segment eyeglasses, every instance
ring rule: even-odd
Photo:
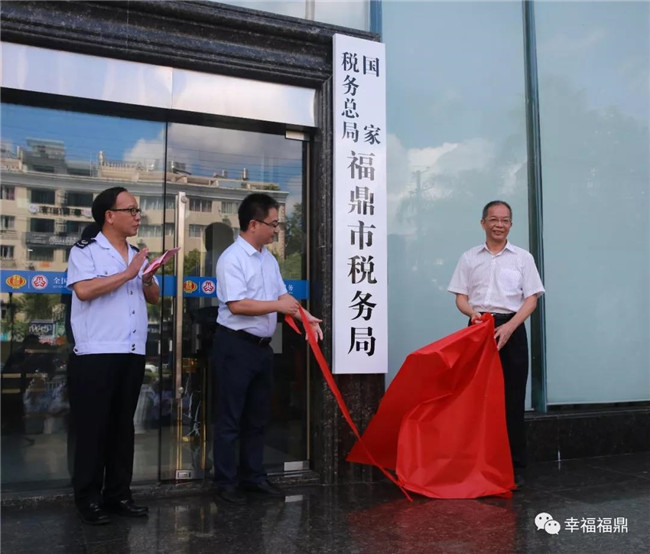
[[[109,210],[109,211],[120,212],[129,212],[131,216],[135,217],[137,215],[142,213],[141,209],[132,207],[130,208],[110,209]]]
[[[256,219],[254,220],[265,225],[271,227],[275,229],[279,227],[281,224],[279,221],[275,220],[271,222],[267,222],[262,220]]]
[[[498,223],[505,225],[510,225],[512,223],[512,219],[508,218],[489,218],[485,220],[488,225],[493,226],[497,224]]]

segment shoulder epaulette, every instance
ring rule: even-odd
[[[139,248],[131,244],[128,245],[137,252],[141,251],[140,250]]]
[[[94,238],[90,239],[82,239],[75,243],[74,247],[75,246],[82,249],[94,242],[96,242]]]

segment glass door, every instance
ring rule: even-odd
[[[67,401],[66,374],[72,338],[69,322],[71,297],[65,281],[69,251],[92,220],[91,205],[97,193],[112,186],[124,186],[135,196],[142,211],[138,235],[131,238],[130,243],[150,250],[150,259],[175,246],[182,246],[179,254],[160,271],[162,302],[149,307],[145,375],[135,416],[134,483],[209,477],[211,472],[212,408],[210,353],[216,318],[215,267],[217,258],[239,235],[237,209],[242,199],[252,191],[266,191],[280,202],[281,233],[271,248],[295,297],[306,300],[307,290],[304,197],[308,143],[275,135],[4,103],[1,107],[2,147],[0,154],[0,304],[1,312],[0,361],[2,391],[2,490],[20,490],[68,485],[71,474],[71,456],[75,438]],[[308,457],[308,386],[307,355],[304,340],[280,323],[274,338],[276,380],[266,457],[271,473],[305,468]]]
[[[161,430],[161,478],[179,480],[211,477],[212,461],[213,393],[214,383],[211,363],[212,343],[217,314],[215,267],[219,256],[239,235],[238,205],[251,192],[267,192],[280,203],[281,232],[269,248],[276,257],[290,289],[297,298],[306,300],[307,292],[303,200],[306,143],[271,134],[171,123],[167,131],[165,214],[157,223],[165,228],[165,249],[178,245],[180,250],[174,264],[165,266],[161,330],[163,397],[170,399],[169,425]],[[273,341],[276,373],[271,425],[268,430],[265,460],[270,472],[305,469],[308,456],[307,355],[304,341],[279,323]]]
[[[0,107],[2,141],[0,155],[0,299],[1,317],[0,348],[2,423],[2,488],[6,491],[68,486],[72,472],[72,454],[75,442],[74,423],[71,419],[67,389],[67,366],[73,343],[70,321],[71,294],[66,287],[66,273],[70,248],[77,242],[92,221],[91,207],[96,194],[109,187],[124,186],[135,195],[144,210],[154,216],[162,199],[165,124],[161,122],[6,103]],[[146,351],[146,371],[134,420],[135,436],[134,482],[149,482],[158,480],[160,407],[159,385],[160,355],[160,306],[148,306],[149,333]],[[166,228],[144,221],[137,236],[130,238],[131,244],[149,247],[153,253],[161,249]]]

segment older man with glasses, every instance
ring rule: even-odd
[[[134,197],[123,187],[114,187],[101,192],[92,203],[92,216],[101,230],[94,238],[80,240],[70,250],[67,283],[72,292],[70,323],[74,339],[74,349],[70,359],[68,386],[72,417],[75,423],[76,440],[74,458],[73,483],[75,502],[81,518],[85,523],[97,525],[111,522],[108,512],[131,517],[147,516],[147,507],[134,505],[130,489],[133,469],[134,439],[133,419],[144,374],[148,320],[146,304],[159,302],[159,286],[153,275],[142,276],[147,264],[147,249],[140,250],[126,241],[137,234],[140,223],[140,210]]]
[[[456,295],[456,305],[461,312],[470,318],[470,324],[479,323],[483,314],[492,313],[495,323],[495,337],[503,370],[506,407],[506,421],[516,484],[520,488],[523,484],[522,471],[527,462],[524,416],[526,385],[528,373],[528,346],[524,322],[537,307],[537,298],[545,292],[533,258],[530,253],[510,243],[507,239],[512,226],[512,209],[505,201],[495,200],[484,206],[481,222],[486,238],[484,243],[465,252],[461,257],[453,274],[448,290]]]

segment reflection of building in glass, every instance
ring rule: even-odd
[[[185,191],[188,198],[186,218],[191,222],[186,229],[185,251],[204,250],[205,232],[210,224],[220,223],[232,228],[234,237],[239,227],[237,210],[242,198],[254,191],[266,191],[280,203],[280,220],[284,221],[287,192],[279,190],[278,184],[249,180],[247,168],[237,178],[229,177],[225,171],[209,176],[192,175],[183,163],[170,161],[164,173],[160,163],[147,164],[137,161],[110,161],[101,150],[94,161],[67,160],[64,141],[26,138],[26,148],[3,145],[0,157],[2,212],[0,219],[0,262],[3,269],[15,268],[50,271],[66,271],[69,248],[78,240],[84,227],[92,221],[91,206],[97,193],[112,186],[123,186],[135,195],[142,210],[142,215],[137,242],[147,246],[153,254],[174,245],[176,199],[179,189]],[[284,259],[285,229],[281,227],[277,240],[269,247],[280,259]],[[161,196],[162,180],[166,180],[166,197]]]

